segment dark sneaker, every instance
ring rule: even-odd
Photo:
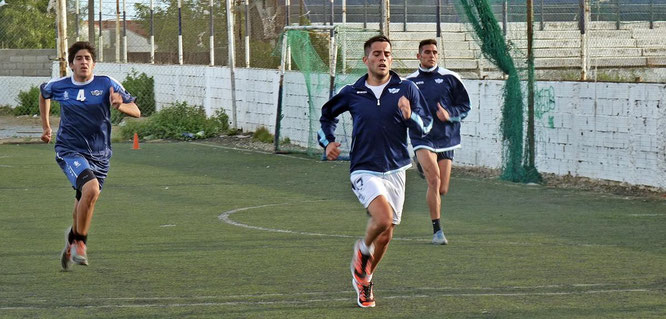
[[[362,254],[360,248],[361,240],[359,239],[355,244],[353,257],[350,265],[350,269],[354,280],[359,283],[367,285],[369,281],[370,273],[370,268],[372,260],[372,256]]]
[[[65,245],[62,251],[60,256],[62,269],[64,270],[68,270],[71,263],[71,246],[68,239],[69,238],[69,234],[71,230],[71,225],[65,232]]]
[[[352,282],[354,288],[357,294],[357,303],[359,307],[366,308],[371,307],[375,307],[376,303],[375,302],[373,290],[373,283],[369,282],[366,286],[360,283],[353,279]]]

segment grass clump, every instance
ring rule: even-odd
[[[166,139],[187,140],[200,139],[212,137],[228,130],[229,126],[229,118],[223,110],[218,110],[212,117],[207,117],[204,109],[200,106],[190,106],[185,102],[177,102],[169,105],[146,119],[132,120],[126,120],[121,124],[120,135],[122,139],[126,140],[132,138],[135,131],[141,138],[152,139]]]
[[[33,86],[27,91],[20,91],[17,97],[18,106],[13,109],[13,114],[17,116],[22,115],[36,115],[40,114],[39,107],[39,102],[40,90],[38,86]],[[51,100],[50,109],[50,115],[60,115],[60,106],[58,102]]]
[[[253,134],[253,140],[265,143],[273,143],[274,139],[274,136],[270,133],[268,129],[262,126],[257,129]]]

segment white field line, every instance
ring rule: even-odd
[[[666,214],[654,214],[647,213],[643,214],[629,214],[629,216],[636,217],[651,217],[666,216]]]
[[[327,298],[323,299],[319,298],[292,300],[276,300],[262,301],[258,300],[246,301],[193,302],[187,302],[187,299],[201,299],[196,297],[150,297],[148,298],[95,298],[95,300],[120,300],[139,301],[184,299],[186,302],[168,303],[144,303],[122,304],[82,305],[55,306],[43,305],[27,306],[5,307],[0,307],[0,310],[28,310],[51,309],[72,309],[133,308],[157,308],[190,307],[230,306],[253,305],[278,305],[341,302],[353,302],[353,297],[349,297]],[[650,289],[638,288],[632,289],[606,289],[600,290],[578,291],[546,292],[542,291],[526,292],[490,292],[468,293],[450,293],[394,295],[385,295],[380,297],[380,299],[410,299],[425,298],[448,297],[510,297],[533,296],[557,296],[603,294],[632,293],[642,293],[654,291]],[[248,296],[240,295],[235,296],[207,296],[206,298],[232,299],[241,298],[245,298]],[[258,298],[264,298],[268,296],[293,296],[302,294],[269,294],[265,295],[251,295],[251,297]],[[328,292],[313,292],[306,295],[328,295]],[[70,299],[67,301],[84,301],[92,298],[85,298],[83,299]],[[340,292],[339,294],[353,295],[350,291],[348,292]]]
[[[240,208],[224,212],[218,216],[218,219],[228,224],[244,228],[270,232],[285,233],[313,236],[325,236],[329,237],[350,238],[354,238],[358,236],[343,235],[337,234],[329,234],[306,232],[295,231],[279,229],[262,227],[249,225],[241,223],[231,220],[229,216],[237,212],[254,209],[268,207],[288,205],[293,203],[281,203],[279,204],[269,204],[257,206],[248,207]]]
[[[300,235],[324,237],[347,238],[357,238],[361,236],[360,234],[357,236],[337,234],[330,234],[296,231],[263,227],[250,225],[234,221],[230,217],[232,214],[248,210],[269,207],[289,205],[310,202],[318,202],[316,201],[305,201],[301,202],[288,202],[246,207],[239,208],[223,212],[222,214],[218,215],[218,219],[228,224],[239,227],[256,230],[269,232],[284,233]],[[518,246],[566,246],[589,247],[613,247],[614,245],[591,244],[581,243],[537,243],[519,242],[501,241],[494,244],[500,244]],[[402,241],[425,242],[430,242],[430,239],[422,238],[409,238],[393,237],[392,240]],[[487,244],[487,242],[459,241],[456,242],[471,244]]]

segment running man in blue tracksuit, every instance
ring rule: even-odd
[[[337,116],[349,110],[353,120],[352,144],[350,154],[350,165],[352,189],[370,216],[364,239],[358,240],[355,245],[351,264],[352,284],[357,293],[357,304],[361,307],[375,307],[375,302],[372,287],[372,274],[385,253],[392,236],[395,225],[400,224],[405,192],[405,170],[412,166],[408,149],[408,130],[417,135],[425,135],[430,130],[432,119],[425,106],[425,98],[413,82],[402,79],[391,70],[392,58],[390,40],[383,36],[375,36],[365,42],[363,62],[367,65],[368,73],[351,86],[346,86],[322,107],[321,126],[319,133],[319,143],[324,147],[327,159],[335,160],[340,153],[340,143],[335,141],[334,133],[338,121]]]
[[[140,117],[140,111],[135,103],[135,99],[115,80],[106,76],[96,76],[92,73],[95,66],[95,49],[89,42],[76,42],[68,49],[68,62],[72,72],[71,76],[52,80],[42,85],[39,103],[43,132],[41,138],[46,144],[52,140],[52,133],[49,120],[50,100],[59,101],[61,108],[61,117],[55,146],[56,161],[69,180],[76,193],[73,214],[73,224],[65,232],[65,246],[61,253],[61,266],[66,271],[72,262],[82,265],[88,265],[86,242],[95,204],[99,196],[109,168],[109,160],[112,154],[110,141],[111,135],[110,106],[132,117]]]
[[[410,133],[410,138],[418,160],[417,167],[420,173],[427,181],[428,186],[426,198],[429,209],[433,227],[433,244],[443,245],[449,243],[440,227],[441,197],[448,192],[454,149],[461,148],[461,138],[460,134],[461,120],[465,118],[470,110],[470,101],[467,91],[458,74],[437,65],[438,57],[437,44],[436,40],[428,39],[420,42],[417,57],[420,62],[419,69],[406,78],[415,83],[423,93],[426,98],[428,107],[433,117],[433,127],[429,134],[424,137],[418,132]]]

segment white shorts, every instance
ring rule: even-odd
[[[376,197],[381,195],[385,197],[393,209],[393,224],[396,225],[400,224],[405,197],[405,170],[382,175],[369,173],[353,173],[350,177],[353,191],[363,206],[367,209],[370,204]]]

